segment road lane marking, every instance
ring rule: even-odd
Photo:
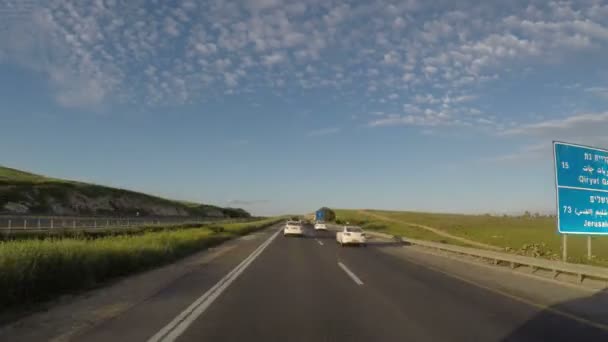
[[[344,271],[347,275],[349,275],[354,282],[359,285],[363,285],[364,283],[351,271],[341,262],[338,262],[338,264]]]
[[[244,260],[212,287],[158,332],[147,341],[150,342],[167,342],[174,341],[218,298],[230,285],[262,252],[276,237],[282,230],[280,229],[271,236]]]
[[[466,283],[496,294],[498,294],[519,302],[544,310],[559,316],[571,319],[575,321],[604,331],[608,331],[608,325],[590,320],[561,310],[556,308],[514,295],[504,291],[480,284],[476,282],[443,270],[436,267],[424,264],[408,259],[407,262],[423,267],[456,279]]]
[[[319,245],[323,246],[324,245],[323,242],[317,239],[315,239],[319,244]]]

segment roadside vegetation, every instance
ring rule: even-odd
[[[0,213],[5,214],[105,216],[155,216],[159,215],[164,216],[181,216],[225,218],[243,218],[250,217],[249,213],[239,208],[227,208],[204,204],[173,200],[129,190],[69,180],[58,179],[6,167],[0,166]],[[57,212],[59,206],[62,212]],[[74,205],[75,200],[79,205]]]
[[[401,236],[422,240],[466,246],[468,245],[455,240],[438,235],[423,229],[408,225],[379,219],[370,215],[364,211],[354,210],[348,210],[338,209],[336,211],[336,224],[353,224],[361,226],[365,230],[379,232],[392,235]]]
[[[200,224],[201,223],[189,223],[187,222],[175,224],[156,224],[127,227],[99,228],[80,228],[76,229],[68,228],[58,228],[42,230],[20,230],[16,229],[11,231],[4,230],[4,232],[0,232],[0,241],[26,240],[29,239],[61,239],[66,238],[95,239],[109,236],[132,235],[140,235],[147,232],[151,232],[173,230],[177,230],[187,228],[197,228],[223,226],[235,223],[236,222],[246,224],[252,222],[259,222],[261,218],[239,218],[235,219],[217,220],[217,222]]]
[[[438,229],[454,236],[498,247],[505,251],[522,255],[561,260],[562,246],[561,236],[557,231],[555,217],[528,214],[516,216],[469,215],[369,210],[336,210],[336,220],[347,221],[361,225],[366,229],[416,239],[462,245],[467,244],[444,237],[416,226],[422,225]],[[608,266],[608,237],[592,237],[592,260],[587,260],[586,236],[577,236],[569,235],[568,240],[568,262],[583,263]]]
[[[97,238],[83,237],[49,238],[41,239],[16,240],[0,242],[0,312],[13,307],[27,305],[53,298],[59,295],[96,286],[110,279],[130,274],[171,262],[190,254],[220,243],[231,238],[262,229],[280,221],[283,218],[269,218],[250,222],[212,225],[200,227],[147,231],[136,234],[111,235]]]

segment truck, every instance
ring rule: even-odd
[[[324,211],[320,209],[315,212],[315,221],[318,222],[323,222],[325,217],[325,213]]]

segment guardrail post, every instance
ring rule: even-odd
[[[130,224],[130,221],[131,220],[127,219],[127,223],[126,224],[128,228]]]
[[[10,235],[12,227],[12,221],[10,218],[8,221],[8,234]]]
[[[53,229],[54,227],[54,220],[52,217],[50,220],[50,228]]]
[[[564,262],[567,262],[567,234],[562,234],[563,248],[562,246],[563,252],[562,250],[563,254],[562,257]]]
[[[25,230],[27,230],[27,219],[24,219],[24,223],[23,228]]]
[[[93,220],[93,228],[97,228],[97,220]]]
[[[41,227],[41,221],[39,217],[37,220],[37,228],[40,229]]]
[[[592,256],[591,237],[589,234],[587,237],[587,259],[590,260],[591,260]]]
[[[76,223],[75,219],[73,219],[72,226],[73,229],[77,228],[76,227]]]

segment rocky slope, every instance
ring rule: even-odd
[[[238,217],[250,217],[249,213],[241,209],[225,208],[202,204],[179,202],[132,191],[79,182],[70,181],[51,178],[0,166],[0,214],[53,215],[138,216],[188,216],[221,218]]]

